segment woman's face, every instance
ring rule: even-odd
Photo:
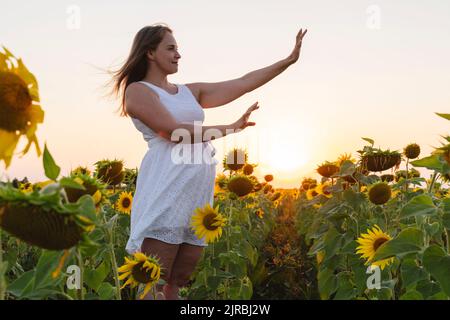
[[[178,46],[171,32],[166,32],[161,42],[155,51],[151,51],[148,56],[152,63],[164,72],[168,74],[176,73],[178,70],[178,61],[181,57],[178,51]]]

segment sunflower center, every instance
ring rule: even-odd
[[[384,238],[379,238],[375,240],[373,244],[374,251],[375,251],[384,243],[388,241],[388,239]]]
[[[151,271],[152,270],[148,271],[143,267],[143,264],[145,263],[141,262],[140,263],[134,266],[132,270],[132,275],[135,280],[140,283],[147,283],[151,281],[152,280],[151,275]]]
[[[203,220],[203,224],[206,229],[212,231],[216,230],[218,227],[219,226],[214,226],[212,225],[216,222],[215,217],[216,219],[216,214],[209,214],[205,216]]]
[[[124,208],[128,208],[130,206],[131,202],[129,198],[124,198],[122,201],[122,205]]]

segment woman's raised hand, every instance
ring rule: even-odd
[[[257,123],[253,122],[249,122],[248,120],[250,116],[253,111],[258,109],[259,107],[258,102],[255,102],[241,117],[240,119],[233,123],[233,128],[236,130],[242,130],[249,126],[253,126]]]
[[[303,28],[302,30],[301,28],[296,37],[296,43],[294,48],[291,54],[288,56],[287,61],[291,64],[295,63],[299,58],[303,38],[307,32],[307,28],[303,33]]]

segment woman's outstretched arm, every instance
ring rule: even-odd
[[[287,68],[298,60],[299,58],[301,48],[302,40],[307,31],[306,29],[303,33],[301,28],[296,37],[296,43],[294,49],[288,57],[277,62],[269,66],[250,72],[239,78],[222,82],[210,83],[194,83],[187,85],[197,91],[200,105],[204,108],[211,108],[223,105],[235,100],[244,94],[250,92],[266,83],[281,73]]]

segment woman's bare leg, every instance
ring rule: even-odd
[[[197,264],[201,257],[203,250],[203,246],[197,246],[185,243],[179,245],[178,252],[172,267],[169,280],[164,287],[164,293],[167,300],[177,300],[179,288],[186,286]]]
[[[173,265],[180,245],[176,244],[171,244],[163,242],[162,241],[150,238],[145,238],[143,242],[141,247],[141,251],[147,255],[155,256],[158,258],[162,268],[161,273],[161,278],[165,280],[167,284],[170,279],[171,274]],[[150,291],[144,298],[144,300],[155,300]],[[156,287],[156,293],[163,293],[162,286],[158,285]]]

